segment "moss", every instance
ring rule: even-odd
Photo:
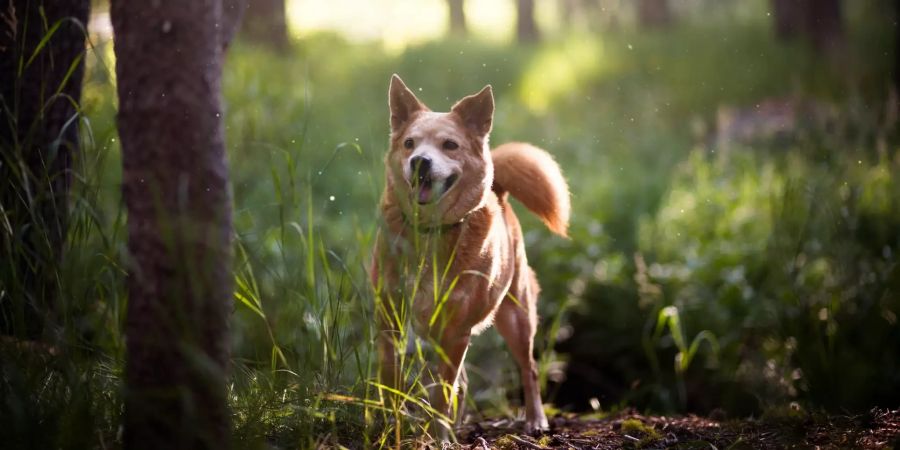
[[[610,416],[610,412],[606,411],[596,411],[580,416],[581,419],[586,420],[600,420],[608,418]]]
[[[553,417],[563,413],[563,411],[552,404],[543,404],[545,415],[548,417]]]
[[[764,420],[776,422],[793,422],[805,420],[811,415],[797,402],[791,402],[788,404],[784,404],[768,407],[763,413],[762,417]]]
[[[661,439],[661,435],[652,426],[645,424],[640,420],[636,419],[627,419],[622,421],[620,432],[624,435],[628,435],[640,440],[635,444],[639,447],[642,447]]]
[[[496,439],[493,443],[495,448],[499,450],[516,450],[518,447],[514,440],[508,434]]]
[[[553,440],[552,436],[546,435],[537,440],[537,444],[544,447],[550,447]]]

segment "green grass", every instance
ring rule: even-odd
[[[900,342],[896,329],[900,214],[896,128],[882,115],[888,59],[879,57],[888,28],[871,16],[850,28],[860,63],[849,74],[816,58],[804,46],[776,44],[764,22],[691,24],[664,34],[621,31],[553,37],[541,45],[526,48],[476,41],[436,41],[393,54],[376,44],[350,44],[331,34],[315,35],[297,43],[288,55],[237,43],[229,52],[224,81],[227,137],[235,205],[235,305],[231,337],[233,360],[230,394],[237,447],[313,447],[325,443],[366,449],[410,440],[427,430],[420,347],[404,367],[413,384],[403,393],[408,407],[394,409],[378,395],[374,346],[374,300],[366,271],[375,234],[388,130],[387,89],[390,73],[398,73],[433,109],[446,110],[458,98],[492,83],[498,104],[492,141],[529,140],[553,152],[570,181],[574,205],[570,240],[555,239],[520,207],[528,250],[543,287],[538,349],[549,402],[556,400],[561,366],[575,358],[591,358],[622,387],[619,398],[601,398],[602,405],[625,403],[661,411],[702,410],[713,404],[739,413],[749,391],[753,409],[796,399],[816,406],[866,406],[881,394],[870,380],[894,387],[898,358],[885,344]],[[118,437],[123,356],[125,217],[119,194],[120,156],[114,122],[115,102],[110,45],[91,52],[83,103],[85,144],[75,179],[72,225],[60,274],[64,305],[54,343],[64,351],[62,357],[4,353],[1,418],[13,435],[32,437],[35,447],[116,445]],[[766,97],[813,96],[835,102],[841,112],[835,129],[816,131],[787,145],[765,143],[740,147],[727,154],[709,152],[706,139],[720,105],[748,106]],[[513,415],[519,403],[517,370],[498,334],[491,330],[476,338],[468,355],[471,405],[482,415]],[[716,357],[699,343],[700,335],[719,343]]]

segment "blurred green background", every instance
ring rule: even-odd
[[[390,74],[397,72],[431,109],[446,111],[455,100],[491,83],[497,102],[492,143],[527,140],[552,152],[569,180],[573,202],[571,240],[554,237],[520,206],[529,257],[543,287],[538,349],[546,401],[556,409],[607,412],[626,407],[661,413],[696,412],[740,416],[762,414],[793,402],[811,410],[853,411],[900,404],[900,165],[897,91],[891,87],[897,15],[892,1],[842,1],[839,33],[825,43],[802,33],[779,35],[772,2],[761,0],[672,0],[663,19],[648,17],[629,1],[536,0],[535,18],[539,35],[516,37],[516,1],[467,0],[465,6],[466,31],[449,32],[446,1],[380,0],[371,2],[294,0],[285,4],[286,35],[274,38],[247,29],[228,54],[223,87],[237,238],[232,399],[238,441],[312,446],[326,435],[373,439],[375,419],[358,400],[371,398],[374,373],[372,299],[365,272],[375,231],[388,132],[387,89]],[[85,147],[77,168],[73,223],[62,273],[65,297],[59,341],[75,355],[53,367],[23,366],[10,383],[6,405],[13,427],[32,428],[36,417],[60,429],[53,442],[115,441],[121,404],[119,381],[123,365],[124,273],[124,215],[120,195],[120,155],[116,137],[114,61],[103,2],[96,3],[83,103]],[[473,407],[484,416],[514,416],[521,401],[516,366],[492,329],[475,339],[467,360]],[[79,435],[86,425],[97,431],[93,437]]]

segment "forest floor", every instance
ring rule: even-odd
[[[461,434],[461,443],[453,448],[466,450],[561,449],[609,449],[630,448],[653,449],[662,448],[685,449],[844,449],[848,448],[871,449],[900,448],[900,410],[877,409],[858,415],[835,415],[811,414],[794,411],[781,416],[760,419],[718,420],[691,415],[681,417],[647,416],[628,410],[603,418],[593,419],[571,415],[557,415],[551,419],[551,432],[535,437],[521,434],[509,420],[480,422],[469,425]]]

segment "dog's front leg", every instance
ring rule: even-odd
[[[395,326],[388,320],[378,320],[378,333],[377,344],[380,363],[380,383],[391,388],[398,389],[400,377],[396,341],[400,333],[399,328]]]
[[[399,284],[398,267],[394,260],[396,255],[392,253],[384,234],[378,232],[371,271],[372,285],[375,292],[374,314],[376,323],[376,333],[375,337],[379,360],[379,381],[384,386],[402,391],[401,382],[401,370],[397,349],[402,343],[401,325],[404,319],[401,315],[397,303],[402,301],[402,294],[398,289]],[[387,397],[386,405],[397,410],[400,406],[399,400],[396,395],[386,395],[382,391],[382,397]]]
[[[445,335],[441,337],[440,342],[441,349],[438,367],[439,381],[431,388],[431,403],[435,410],[447,417],[448,421],[438,420],[433,421],[433,429],[438,439],[447,440],[449,429],[455,421],[454,417],[460,408],[456,408],[456,394],[460,375],[470,340],[470,334],[462,334],[460,335]]]
[[[393,389],[400,389],[400,368],[397,350],[398,343],[401,339],[400,324],[398,320],[397,310],[390,295],[391,291],[376,293],[375,300],[376,332],[376,343],[380,365],[379,380],[381,384]],[[396,395],[387,395],[394,407],[398,407]]]

